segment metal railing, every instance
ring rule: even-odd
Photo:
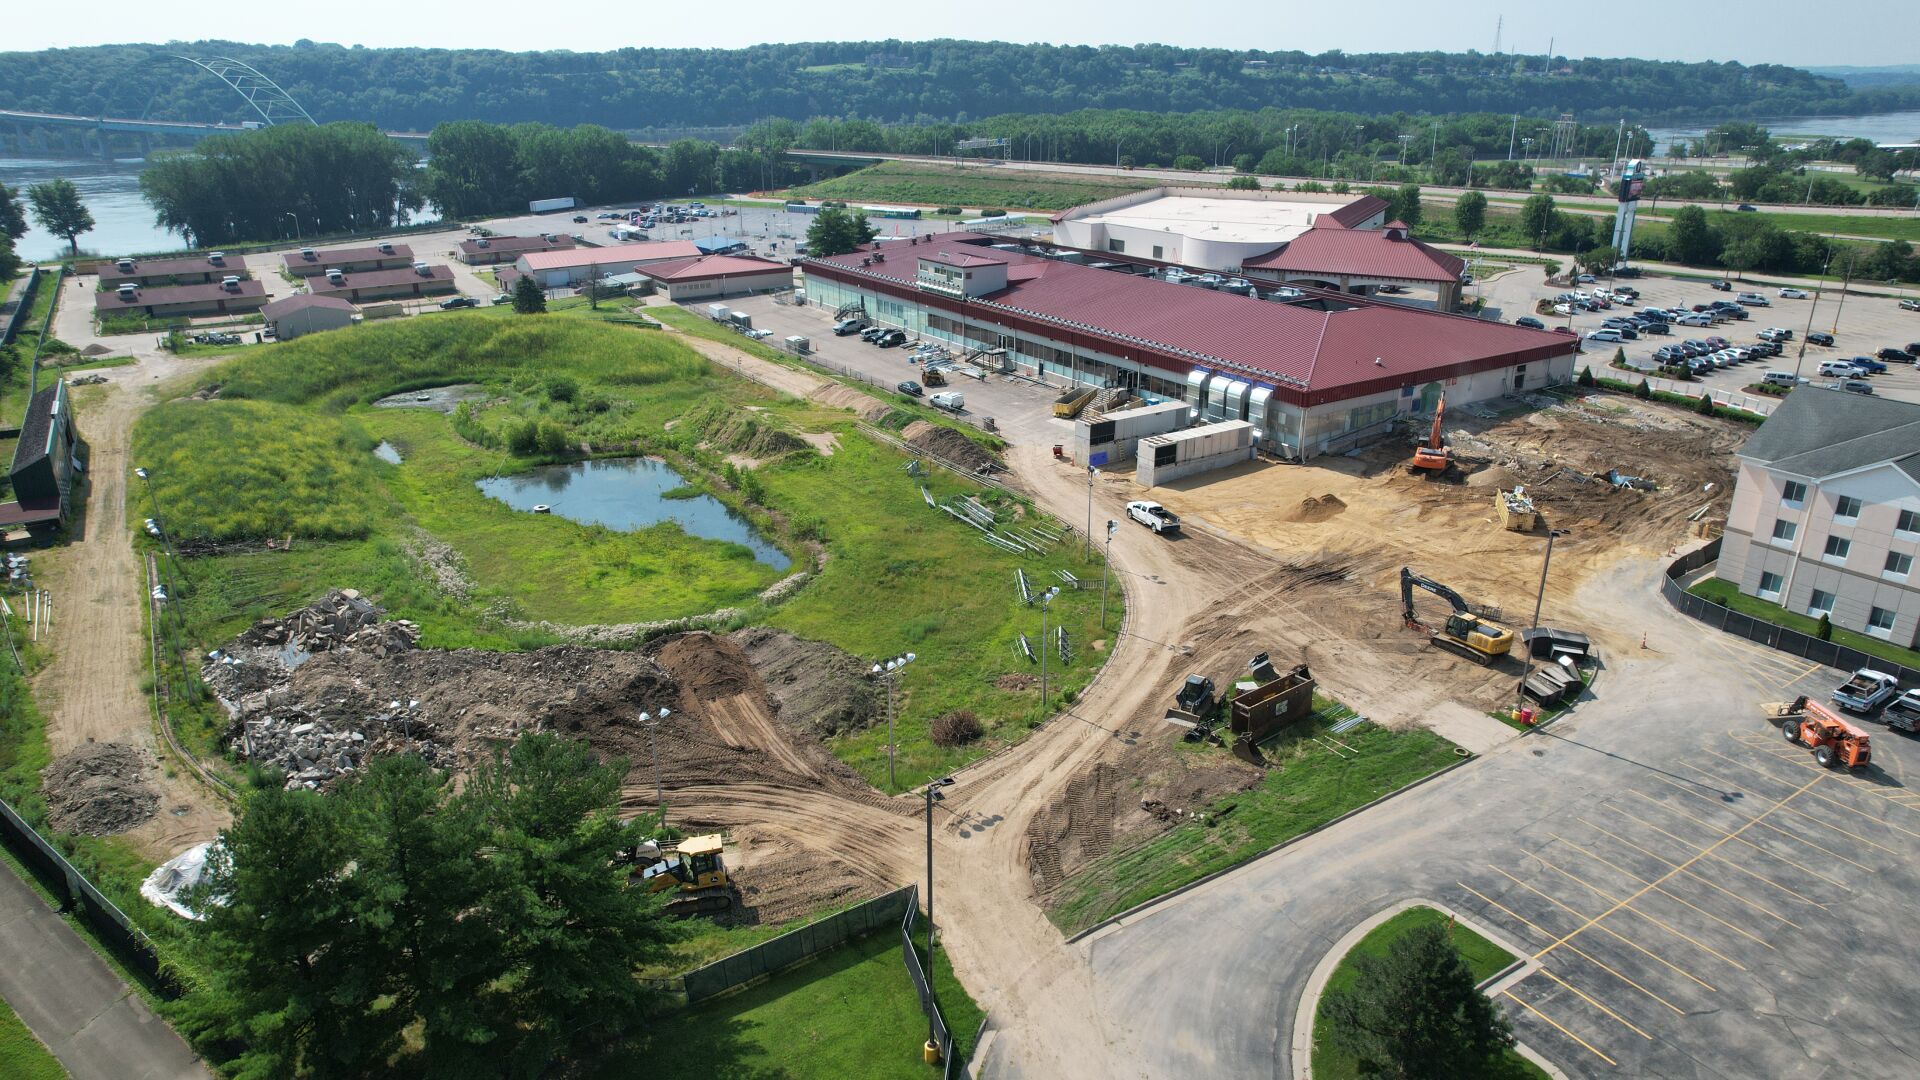
[[[1865,667],[1894,676],[1903,687],[1920,686],[1920,670],[1732,610],[1726,606],[1688,592],[1680,584],[1681,579],[1719,560],[1722,539],[1716,539],[1705,546],[1679,558],[1667,567],[1660,586],[1666,600],[1683,614],[1721,630],[1756,643],[1844,671]]]
[[[913,941],[912,933],[918,913],[917,886],[910,886],[905,890],[909,895],[909,902],[901,923],[900,931],[903,959],[918,994],[922,1011],[929,1019],[931,1032],[940,1049],[944,1078],[952,1078],[958,1073],[964,1073],[964,1065],[956,1061],[953,1037],[938,1006],[930,984],[930,973],[925,969],[918,950]]]
[[[1696,399],[1703,393],[1710,395],[1716,404],[1729,407],[1762,416],[1770,416],[1779,403],[1777,399],[1706,386],[1698,382],[1683,382],[1652,375],[1643,375],[1651,390],[1669,393]]]
[[[25,284],[21,290],[18,305],[10,314],[5,325],[0,327],[0,345],[10,344],[17,336],[32,306],[37,289],[41,283],[42,270],[37,266],[33,266],[30,271]]]

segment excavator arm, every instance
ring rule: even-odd
[[[1470,612],[1469,605],[1457,592],[1440,583],[1413,573],[1409,568],[1403,567],[1401,573],[1401,587],[1404,618],[1410,623],[1417,623],[1413,602],[1413,588],[1418,587],[1448,601],[1456,614],[1466,614]]]

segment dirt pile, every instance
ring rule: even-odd
[[[849,409],[865,421],[876,422],[892,408],[884,401],[866,392],[836,383],[831,383],[811,393],[811,398],[826,405]]]
[[[156,763],[146,750],[126,743],[87,743],[53,761],[42,773],[43,791],[47,799],[50,825],[59,832],[99,836],[120,833],[138,826],[155,816],[161,793],[147,781]]]
[[[1293,520],[1309,522],[1321,522],[1334,517],[1346,508],[1346,503],[1331,492],[1317,497],[1310,496],[1303,500],[1298,510],[1293,516]]]
[[[909,445],[927,454],[969,471],[982,472],[1004,468],[999,460],[979,444],[951,428],[916,420],[902,429],[901,436]]]
[[[745,651],[777,707],[781,722],[818,739],[866,728],[884,717],[885,692],[868,677],[866,663],[826,643],[801,639],[783,631],[760,627],[736,631],[731,637]]]

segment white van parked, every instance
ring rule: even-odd
[[[1826,377],[1834,377],[1849,378],[1859,375],[1860,371],[1849,361],[1835,360],[1828,360],[1821,363],[1818,370],[1819,375]]]
[[[1783,371],[1767,371],[1761,379],[1762,384],[1789,388],[1798,386],[1803,381],[1792,373]]]

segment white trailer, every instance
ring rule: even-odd
[[[529,210],[534,213],[548,213],[573,209],[577,204],[577,200],[572,197],[562,197],[533,200],[529,203]]]

